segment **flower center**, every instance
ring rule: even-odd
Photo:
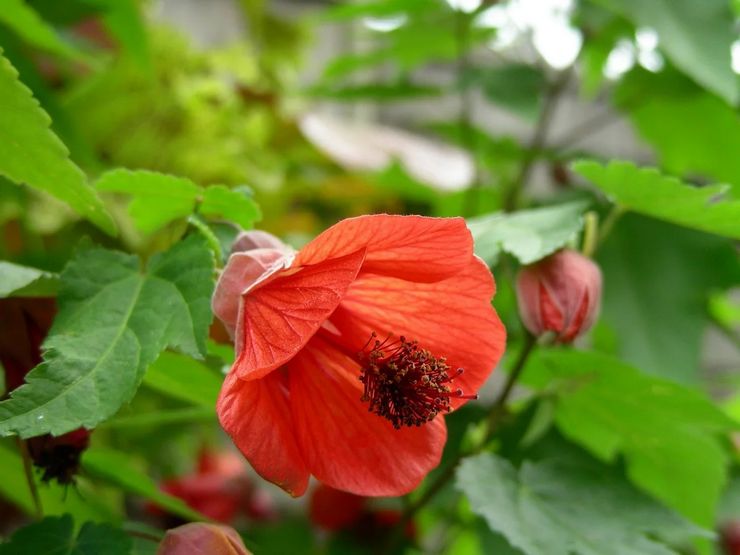
[[[451,382],[464,371],[460,367],[452,376],[444,357],[438,358],[428,351],[420,348],[417,341],[408,341],[402,335],[398,341],[387,339],[381,343],[374,332],[359,355],[362,366],[360,381],[365,385],[361,401],[369,403],[369,411],[386,418],[398,429],[402,426],[420,426],[432,420],[438,413],[451,411],[450,397],[474,399],[478,395],[465,395],[461,389],[452,390]]]

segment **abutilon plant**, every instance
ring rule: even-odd
[[[330,487],[365,496],[393,496],[410,492],[439,462],[447,435],[443,415],[473,399],[500,359],[505,347],[505,330],[490,302],[496,289],[490,269],[473,254],[471,234],[461,218],[377,215],[342,220],[295,253],[275,238],[251,234],[239,239],[233,252],[217,284],[213,299],[213,311],[234,337],[236,359],[224,383],[217,409],[222,425],[259,474],[297,497],[305,492],[311,474]]]

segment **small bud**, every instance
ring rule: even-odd
[[[89,445],[90,431],[84,428],[80,428],[59,436],[54,436],[46,434],[28,439],[27,443],[30,455],[34,465],[42,471],[42,481],[47,482],[54,480],[61,484],[71,484],[75,482],[75,478],[80,469],[80,463],[82,455]]]
[[[537,337],[549,331],[556,333],[556,342],[569,343],[585,332],[594,324],[599,312],[602,283],[601,272],[594,262],[577,252],[570,250],[561,250],[534,264],[523,268],[517,278],[517,291],[520,314],[525,327]]]
[[[160,544],[157,551],[157,555],[194,555],[198,554],[219,555],[251,555],[239,535],[233,528],[223,525],[200,523],[190,523],[167,531],[164,539]]]

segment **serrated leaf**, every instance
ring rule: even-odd
[[[18,530],[7,543],[0,544],[0,555],[98,555],[102,554],[111,555],[129,555],[133,545],[131,538],[123,531],[109,524],[85,522],[75,538],[73,518],[69,515],[54,517],[48,517]]]
[[[0,298],[16,296],[32,297],[43,296],[54,296],[58,288],[58,275],[53,273],[15,264],[7,261],[0,261],[0,275],[2,278],[0,281]]]
[[[682,386],[643,374],[618,360],[602,354],[562,349],[537,352],[528,365],[524,378],[525,382],[542,387],[555,387],[557,399],[555,415],[556,424],[565,436],[582,445],[602,460],[613,461],[618,453],[626,459],[628,476],[637,485],[699,524],[711,527],[716,505],[726,479],[728,459],[720,437],[735,425],[705,396]]]
[[[117,486],[126,492],[140,496],[155,503],[173,514],[192,521],[208,521],[207,517],[192,509],[180,499],[172,496],[160,490],[155,482],[145,474],[139,471],[132,463],[130,455],[109,449],[90,449],[83,454],[82,465],[85,471],[95,478],[100,479]]]
[[[627,209],[687,227],[740,240],[740,200],[723,198],[729,186],[719,184],[703,187],[693,187],[674,177],[664,175],[655,168],[639,168],[631,162],[623,161],[612,161],[605,165],[594,161],[582,160],[572,164],[573,170],[592,182],[605,192],[613,200]]]
[[[70,160],[67,148],[49,128],[51,120],[33,97],[29,89],[19,81],[17,72],[3,55],[0,48],[0,143],[3,147],[0,151],[0,174],[17,184],[25,184],[47,192],[65,202],[77,212],[111,235],[115,235],[116,229],[113,221],[93,189],[89,187],[81,170]]]
[[[700,531],[672,512],[636,491],[611,469],[596,464],[584,458],[562,457],[525,462],[517,469],[508,461],[494,454],[486,453],[463,460],[457,472],[457,486],[467,497],[474,512],[484,517],[491,529],[504,535],[511,545],[530,555],[550,555],[556,553],[579,555],[669,555],[678,553],[659,540],[682,532],[698,535]]]
[[[52,26],[45,22],[34,9],[22,0],[4,0],[0,15],[0,21],[9,27],[27,43],[51,53],[75,59],[82,55],[61,39]]]
[[[215,410],[216,401],[224,378],[200,362],[189,357],[170,352],[164,352],[159,357],[148,369],[144,378],[145,385],[166,395],[197,405]]]
[[[578,234],[583,226],[583,215],[588,203],[577,201],[554,206],[520,211],[513,213],[499,213],[468,219],[468,226],[475,240],[475,253],[490,264],[495,264],[502,250],[514,256],[523,264],[530,264],[548,255],[564,246]]]
[[[213,185],[205,189],[199,209],[200,213],[207,216],[219,216],[238,224],[245,229],[251,229],[255,222],[260,220],[262,216],[259,207],[254,200],[243,192],[220,185]]]
[[[733,29],[733,17],[727,0],[652,0],[647,2],[640,0],[596,0],[601,4],[631,20],[639,27],[648,27],[656,30],[659,36],[661,48],[676,66],[703,86],[722,97],[730,104],[736,104],[740,93],[737,78],[732,69],[730,53],[732,44],[737,37]]]
[[[96,247],[80,249],[62,273],[58,299],[59,311],[52,329],[44,344],[44,362],[28,374],[26,384],[13,391],[11,398],[0,403],[0,435],[16,434],[26,437],[47,433],[58,435],[82,426],[91,428],[112,415],[133,396],[147,367],[168,346],[195,357],[205,356],[207,331],[211,319],[210,300],[213,287],[213,258],[203,239],[194,234],[163,254],[153,257],[144,273],[140,272],[138,257]]]

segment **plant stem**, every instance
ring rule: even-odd
[[[25,441],[17,437],[16,440],[23,462],[25,475],[34,505],[35,517],[40,521],[43,517],[43,507],[39,495],[33,471],[32,461]]]
[[[599,247],[605,240],[612,230],[616,223],[626,211],[623,207],[615,203],[603,221],[600,227],[597,243]]]
[[[520,192],[526,183],[537,159],[539,152],[543,149],[556,107],[573,71],[573,65],[559,74],[549,86],[545,94],[544,103],[531,139],[525,148],[523,160],[519,170],[505,194],[502,204],[503,210],[507,212],[515,210],[517,206]]]
[[[468,450],[460,451],[424,491],[421,496],[407,506],[404,511],[400,520],[397,524],[389,537],[387,552],[391,552],[399,540],[408,522],[453,478],[458,465],[464,458],[479,453],[488,443],[492,438],[506,413],[505,406],[516,383],[526,365],[528,359],[537,343],[536,337],[527,333],[524,343],[516,361],[513,366],[502,389],[491,407],[486,420],[486,429],[483,437]]]

